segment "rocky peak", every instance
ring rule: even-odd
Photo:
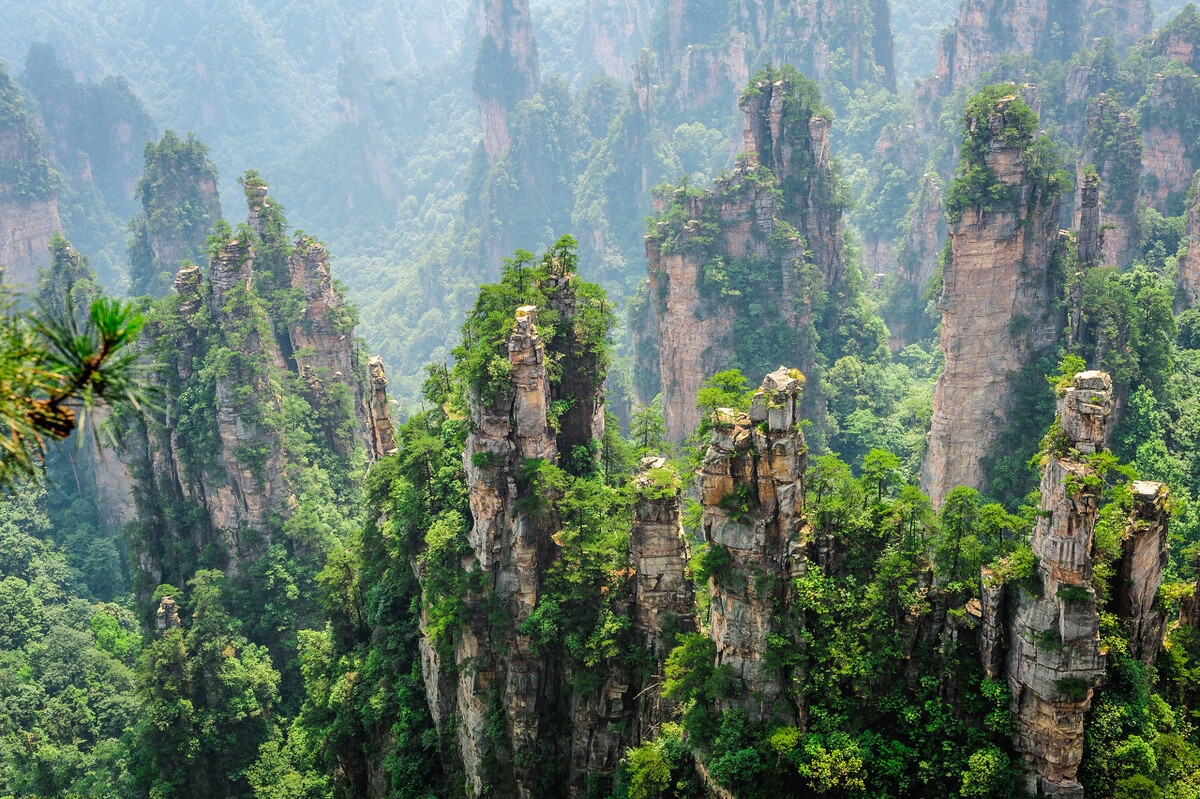
[[[1104,660],[1100,651],[1099,612],[1092,584],[1093,535],[1099,509],[1099,482],[1085,455],[1103,450],[1112,429],[1112,383],[1107,373],[1083,371],[1064,392],[1057,403],[1062,437],[1049,445],[1041,485],[1040,513],[1030,542],[1037,562],[1030,584],[1011,587],[1010,649],[1005,672],[1012,696],[1015,723],[1014,746],[1023,757],[1027,771],[1026,790],[1032,794],[1083,798],[1083,791],[1075,777],[1083,752],[1083,724],[1093,693],[1104,673]]]
[[[1060,245],[1060,200],[1056,183],[1040,182],[1026,155],[1036,131],[1028,129],[1036,122],[1014,91],[995,98],[995,105],[984,104],[970,121],[957,180],[963,188],[973,185],[962,176],[965,170],[983,168],[1008,195],[1001,201],[967,197],[948,210],[950,251],[938,304],[942,316],[941,343],[946,365],[934,388],[931,429],[920,480],[936,507],[953,487],[963,485],[985,489],[984,459],[1006,428],[1006,418],[1018,398],[1009,378],[1057,340],[1065,324],[1054,302],[1061,290],[1056,256]]]
[[[1136,480],[1132,485],[1134,505],[1123,542],[1121,559],[1116,575],[1116,612],[1129,623],[1130,656],[1152,666],[1162,645],[1166,617],[1164,608],[1155,603],[1168,561],[1168,528],[1170,516],[1169,491],[1162,483]]]
[[[717,664],[730,666],[741,682],[741,692],[729,702],[759,721],[780,717],[782,707],[791,707],[782,719],[794,723],[801,710],[787,693],[788,675],[767,666],[768,636],[792,634],[779,626],[794,598],[791,589],[793,575],[803,568],[805,520],[802,515],[807,448],[797,422],[804,378],[798,371],[781,368],[767,376],[755,394],[749,414],[725,409],[716,411],[711,441],[696,479],[703,511],[702,532],[712,555],[722,564],[710,577],[711,609],[710,635],[717,644]]]
[[[827,136],[828,124],[815,86],[802,77],[786,75],[781,79],[769,74],[747,90],[744,101],[744,137],[748,150],[728,178],[718,178],[710,191],[679,188],[657,200],[659,220],[645,241],[658,338],[657,363],[644,366],[661,374],[664,414],[671,440],[680,441],[693,432],[701,419],[693,403],[703,380],[737,359],[750,378],[758,379],[782,358],[799,358],[801,367],[808,370],[815,354],[816,335],[809,306],[811,298],[799,278],[798,265],[810,264],[818,269],[827,290],[846,301],[846,272],[842,248],[841,223],[842,208],[835,199]],[[745,336],[732,333],[736,325],[783,326],[788,343],[767,351],[738,351]],[[736,285],[720,282],[753,271],[756,285],[752,291],[745,277]],[[705,267],[718,259],[728,267],[720,275]],[[819,418],[819,408],[811,407],[805,413]]]

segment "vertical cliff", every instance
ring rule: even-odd
[[[932,424],[920,480],[937,507],[953,486],[985,487],[983,461],[1006,428],[1007,416],[1018,399],[1010,377],[1056,341],[1064,325],[1055,302],[1061,290],[1062,268],[1059,240],[1060,182],[1054,173],[1058,162],[1047,142],[1036,138],[1037,118],[1017,95],[1015,85],[992,87],[968,104],[962,157],[954,183],[948,189],[949,249],[938,306],[942,314],[941,344],[946,365],[934,388]]]
[[[1194,306],[1200,296],[1200,191],[1198,191],[1187,211],[1186,232],[1189,236],[1186,254],[1179,260],[1179,273],[1176,280],[1178,292],[1189,306]]]
[[[35,118],[28,113],[19,88],[0,63],[0,263],[6,282],[34,286],[39,270],[51,263],[49,243],[53,234],[62,230],[56,195],[59,178],[43,155],[41,135]]]
[[[1103,263],[1108,266],[1127,267],[1139,253],[1137,231],[1137,207],[1140,183],[1139,167],[1143,156],[1142,142],[1137,121],[1114,99],[1104,92],[1088,104],[1085,125],[1084,149],[1080,164],[1093,164],[1100,178],[1100,222],[1105,231],[1102,237]]]
[[[1153,667],[1162,645],[1167,612],[1157,601],[1168,560],[1168,529],[1170,517],[1169,491],[1163,484],[1149,481],[1136,481],[1132,485],[1133,507],[1122,544],[1122,551],[1115,578],[1115,609],[1118,615],[1128,623],[1129,655]]]
[[[737,365],[752,379],[761,379],[778,361],[791,359],[807,371],[815,355],[814,297],[823,292],[846,303],[854,291],[842,254],[841,213],[829,161],[828,138],[829,118],[820,105],[815,86],[792,71],[758,80],[743,96],[745,154],[730,177],[716,180],[711,190],[695,190],[683,185],[659,201],[659,214],[645,244],[650,276],[650,301],[654,303],[665,418],[672,441],[689,436],[700,420],[693,403],[702,381],[715,372]]]
[[[1082,798],[1085,793],[1077,778],[1084,747],[1084,723],[1094,692],[1105,674],[1105,653],[1100,646],[1101,611],[1112,610],[1128,635],[1129,655],[1152,665],[1162,645],[1165,616],[1156,599],[1167,560],[1168,497],[1166,488],[1159,483],[1133,482],[1130,514],[1119,534],[1119,552],[1101,553],[1095,537],[1105,481],[1091,455],[1105,451],[1113,425],[1112,381],[1104,372],[1082,372],[1062,391],[1058,403],[1058,418],[1044,442],[1040,513],[1030,541],[1029,573],[1002,575],[985,567],[983,574],[981,656],[989,679],[1003,675],[1010,689],[1015,726],[1013,745],[1025,762],[1025,788],[1030,794]],[[1111,571],[1100,571],[1101,558],[1116,561]],[[1105,574],[1111,575],[1111,587],[1095,582]],[[1108,607],[1101,606],[1101,591],[1109,596]]]
[[[481,40],[473,74],[473,86],[481,109],[484,148],[489,164],[494,164],[507,153],[511,145],[508,116],[519,101],[532,97],[538,88],[539,74],[537,54],[530,17],[528,0],[486,0],[481,5],[478,24]]]
[[[1192,71],[1174,68],[1153,76],[1151,84],[1139,104],[1142,133],[1142,177],[1144,200],[1168,217],[1182,212],[1185,197],[1190,187],[1193,174],[1200,165],[1200,151],[1191,134],[1191,115],[1200,96],[1200,80]]]
[[[993,0],[965,0],[960,6],[954,27],[942,36],[935,78],[940,93],[948,94],[958,87],[971,84],[1003,56],[1027,55],[1043,60],[1067,60],[1081,48],[1091,46],[1095,39],[1107,37],[1113,39],[1121,49],[1128,49],[1151,30],[1152,12],[1149,0],[1069,0],[1065,3],[1046,0],[1016,0],[1012,4]]]
[[[208,149],[192,135],[182,140],[172,131],[167,131],[158,143],[151,142],[146,144],[144,171],[137,184],[136,197],[143,211],[130,222],[130,291],[136,295],[162,296],[169,290],[174,275],[185,260],[202,261],[206,238],[222,216],[217,186],[217,171],[207,157]]]
[[[773,636],[793,637],[798,633],[787,624],[797,614],[792,578],[804,568],[804,475],[808,451],[798,423],[803,378],[798,372],[781,368],[767,376],[755,394],[749,415],[726,409],[717,412],[711,442],[700,467],[697,484],[703,509],[702,530],[713,566],[710,575],[711,625],[708,634],[716,642],[717,664],[730,667],[738,682],[736,694],[725,701],[743,710],[754,720],[796,724],[801,714],[800,699],[787,693],[792,676],[787,669],[767,664]]]
[[[136,431],[130,465],[139,520],[135,543],[141,566],[140,590],[151,590],[160,582],[184,583],[200,559],[223,566],[230,576],[243,576],[273,544],[286,541],[298,557],[322,558],[326,547],[318,530],[297,530],[286,522],[295,513],[313,513],[331,491],[347,491],[352,470],[394,448],[381,369],[369,385],[366,365],[353,344],[354,315],[332,282],[324,249],[314,240],[279,238],[287,223],[263,192],[247,191],[251,224],[217,228],[224,240],[211,246],[207,273],[192,265],[177,272],[172,294],[160,300],[150,317],[146,335],[154,342],[166,412]]]
[[[586,4],[586,33],[592,59],[608,77],[627,82],[631,76],[631,68],[648,37],[653,12],[647,0],[589,0]]]
[[[1085,456],[1105,449],[1112,427],[1112,385],[1106,373],[1086,372],[1077,375],[1058,403],[1062,438],[1051,443],[1042,476],[1040,515],[1030,543],[1037,562],[1030,586],[1016,589],[1010,621],[1010,649],[1005,673],[1013,699],[1015,729],[1014,746],[1024,759],[1027,771],[1026,790],[1036,795],[1084,796],[1075,776],[1083,753],[1084,716],[1091,702],[1092,691],[1105,672],[1099,637],[1099,611],[1091,583],[1093,566],[1093,536],[1100,500],[1100,483]]]

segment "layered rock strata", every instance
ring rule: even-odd
[[[1129,656],[1152,666],[1161,648],[1166,618],[1165,610],[1155,602],[1168,560],[1169,491],[1163,484],[1149,481],[1138,481],[1133,484],[1134,505],[1123,542],[1121,559],[1116,574],[1116,611],[1128,624]]]
[[[650,274],[650,299],[654,302],[664,414],[670,439],[679,442],[696,429],[701,417],[693,404],[703,379],[730,366],[740,339],[734,332],[741,325],[778,326],[789,346],[753,354],[758,361],[790,359],[805,370],[811,365],[815,346],[809,292],[802,275],[812,269],[829,295],[837,297],[846,280],[841,231],[841,207],[834,198],[828,139],[829,120],[810,109],[784,112],[785,103],[799,103],[795,86],[784,81],[761,84],[743,105],[746,153],[730,177],[716,179],[712,189],[701,193],[680,189],[658,201],[659,220],[645,242]],[[727,286],[727,273],[754,273],[754,308],[745,297],[749,285]],[[744,357],[741,366],[756,380],[767,370],[754,374]],[[807,408],[806,415],[816,415],[817,409]]]
[[[770,635],[792,635],[780,626],[794,603],[792,583],[805,564],[804,476],[808,452],[798,424],[803,380],[797,372],[781,368],[764,379],[748,414],[725,410],[717,411],[712,438],[696,480],[703,509],[702,532],[720,567],[710,576],[711,608],[710,636],[716,643],[718,665],[728,665],[740,681],[739,693],[726,702],[745,711],[754,721],[777,720],[795,724],[801,709],[787,692],[790,676],[787,669],[770,668],[766,663]]]
[[[1059,296],[1061,277],[1054,268],[1059,241],[1060,198],[1046,195],[1046,187],[1037,185],[1023,148],[994,135],[982,154],[983,165],[1008,192],[1008,200],[973,205],[963,209],[960,219],[949,226],[950,256],[943,273],[943,287],[937,303],[942,316],[940,340],[946,365],[934,388],[931,429],[920,480],[936,507],[953,487],[960,485],[984,488],[983,460],[1007,426],[1006,418],[1018,398],[1009,378],[1055,341],[1064,325],[1054,301]],[[989,119],[976,121],[996,133],[1006,129],[1006,98]]]
[[[1037,562],[1030,584],[1015,588],[1010,619],[1010,643],[1005,674],[1013,698],[1015,746],[1027,769],[1026,790],[1032,794],[1082,798],[1083,791],[1075,776],[1083,754],[1084,716],[1091,703],[1092,693],[1104,674],[1104,659],[1100,651],[1099,614],[1092,582],[1094,529],[1100,505],[1100,482],[1083,456],[1104,450],[1112,428],[1112,385],[1107,373],[1085,372],[1077,375],[1058,403],[1063,442],[1052,444],[1042,475],[1040,514],[1030,542]]]

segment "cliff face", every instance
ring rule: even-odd
[[[195,265],[180,269],[174,280],[174,294],[150,320],[146,336],[165,344],[159,353],[166,411],[162,419],[138,429],[129,463],[141,527],[138,544],[141,569],[152,581],[150,588],[165,580],[181,583],[190,577],[183,565],[210,546],[219,547],[227,573],[236,576],[261,557],[297,506],[303,474],[317,459],[304,443],[297,451],[288,436],[322,441],[349,467],[356,460],[354,440],[361,437],[372,460],[394,449],[381,366],[370,383],[353,345],[353,317],[345,312],[343,299],[331,283],[324,249],[312,239],[300,239],[292,245],[248,235],[229,239],[211,256],[207,276]],[[271,283],[277,279],[265,253],[277,255],[282,245],[300,307],[294,310],[271,307],[279,298]],[[297,391],[309,409],[302,419],[288,418]],[[187,525],[171,521],[187,517]]]
[[[1006,427],[1006,417],[1017,399],[1009,377],[1055,341],[1064,325],[1053,307],[1061,279],[1055,262],[1059,244],[1059,198],[1036,185],[1022,147],[995,137],[983,145],[982,164],[1009,193],[1005,202],[969,205],[949,227],[950,258],[945,267],[938,306],[942,314],[941,344],[946,365],[934,388],[932,425],[920,481],[936,507],[954,486],[984,487],[983,460]],[[1000,100],[990,117],[975,121],[998,133],[1009,123],[1009,98]]]
[[[736,696],[725,701],[745,711],[755,721],[779,719],[795,724],[802,709],[788,692],[789,670],[767,667],[768,636],[794,637],[795,631],[781,627],[795,601],[793,579],[805,566],[803,502],[807,447],[797,422],[803,379],[795,370],[780,369],[768,375],[754,397],[749,415],[719,410],[710,444],[696,481],[704,510],[702,528],[706,543],[725,564],[710,577],[711,609],[710,637],[716,642],[717,664],[730,666],[740,683]]]
[[[810,306],[811,292],[819,287],[834,293],[847,281],[841,241],[841,208],[833,196],[828,145],[828,120],[797,100],[794,87],[784,81],[762,83],[744,105],[745,119],[744,139],[749,157],[741,160],[729,179],[717,179],[712,190],[700,192],[679,189],[660,205],[659,223],[645,241],[650,273],[650,300],[655,303],[664,410],[670,439],[680,441],[693,431],[700,420],[693,402],[704,378],[735,363],[756,380],[772,367],[765,364],[791,358],[807,370],[815,353]],[[748,340],[756,329],[760,335],[753,343]]]
[[[647,38],[652,11],[646,0],[588,0],[586,7],[587,16],[586,31],[592,58],[607,76],[626,83],[631,77],[631,68]]]
[[[474,89],[481,108],[484,147],[489,164],[494,164],[508,152],[511,142],[508,126],[508,115],[519,101],[530,98],[536,92],[539,80],[538,61],[530,17],[528,0],[486,0],[482,3],[478,22],[481,41],[473,75]]]
[[[1044,458],[1039,518],[1030,541],[1036,565],[1028,579],[1000,584],[995,574],[984,568],[982,658],[989,679],[1004,675],[1011,693],[1015,725],[1014,744],[1026,767],[1025,789],[1031,794],[1083,798],[1084,792],[1076,778],[1083,753],[1084,717],[1104,673],[1105,660],[1100,648],[1100,610],[1092,578],[1096,555],[1093,540],[1101,498],[1100,481],[1086,456],[1104,450],[1112,430],[1112,382],[1104,372],[1078,373],[1058,402],[1060,429]],[[1167,491],[1160,483],[1134,482],[1134,500],[1113,582],[1113,609],[1129,629],[1130,655],[1152,665],[1162,642],[1164,615],[1154,602],[1166,562]]]
[[[19,89],[0,64],[0,155],[0,264],[7,282],[31,287],[36,284],[38,270],[49,265],[51,261],[49,242],[52,235],[62,230],[55,191],[58,180],[42,153],[41,137],[35,120],[27,112]]]
[[[1143,149],[1142,166],[1143,197],[1147,203],[1167,215],[1175,215],[1183,210],[1183,201],[1191,184],[1192,175],[1200,164],[1200,155],[1194,142],[1188,141],[1183,132],[1183,124],[1200,93],[1200,79],[1190,74],[1171,73],[1166,75],[1157,74],[1143,99],[1142,126]]]
[[[584,369],[573,338],[558,339],[577,300],[569,275],[551,277],[547,292],[557,316],[554,352],[548,352],[539,327],[539,308],[518,307],[506,346],[511,375],[498,398],[471,397],[471,430],[463,453],[473,525],[467,536],[470,568],[478,568],[482,584],[465,599],[464,623],[449,647],[426,636],[421,643],[427,697],[438,726],[453,737],[470,796],[586,795],[588,775],[611,774],[635,736],[647,735],[666,719],[669,707],[620,661],[601,661],[586,676],[561,646],[538,644],[536,618],[549,576],[563,568],[569,510],[561,506],[564,484],[529,476],[532,462],[550,469],[578,457],[578,440],[603,434],[603,410],[597,368]],[[639,482],[629,535],[629,577],[618,602],[632,620],[632,633],[660,666],[670,646],[664,630],[691,628],[692,592],[685,577],[686,551],[680,520],[679,481],[660,460],[650,459]],[[552,407],[569,391],[580,414],[558,416],[556,432],[551,423]],[[552,360],[564,364],[561,378],[552,383],[547,372]]]
[[[971,84],[1005,55],[1031,55],[1043,60],[1065,60],[1082,47],[1090,46],[1096,38],[1110,37],[1123,49],[1127,49],[1150,31],[1152,16],[1149,0],[1072,0],[1063,4],[1046,0],[1018,0],[1008,3],[991,0],[965,0],[960,6],[954,28],[942,37],[935,79],[941,94],[948,94],[958,87]]]
[[[1099,490],[1087,480],[1095,473],[1080,456],[1103,450],[1112,429],[1112,386],[1106,373],[1087,372],[1077,375],[1058,404],[1062,430],[1069,444],[1061,454],[1050,453],[1041,481],[1041,512],[1030,543],[1038,560],[1034,578],[1037,590],[1031,593],[1022,587],[1014,593],[1009,635],[1010,647],[1005,673],[1013,698],[1015,726],[1014,745],[1025,761],[1028,774],[1026,788],[1032,793],[1083,797],[1083,792],[1075,778],[1083,751],[1083,722],[1094,689],[1105,671],[1099,644],[1099,615],[1092,582],[1092,539],[1100,501]]]

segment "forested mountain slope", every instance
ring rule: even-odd
[[[1200,579],[1200,308],[1200,210],[1196,110],[1200,15],[1192,5],[1161,21],[1146,2],[915,4],[866,0],[361,3],[24,4],[1,0],[0,57],[0,260],[29,286],[22,301],[69,317],[105,291],[139,296],[147,402],[98,414],[72,442],[45,450],[45,476],[6,485],[0,514],[0,796],[195,797],[896,797],[1188,797],[1200,795]]]

